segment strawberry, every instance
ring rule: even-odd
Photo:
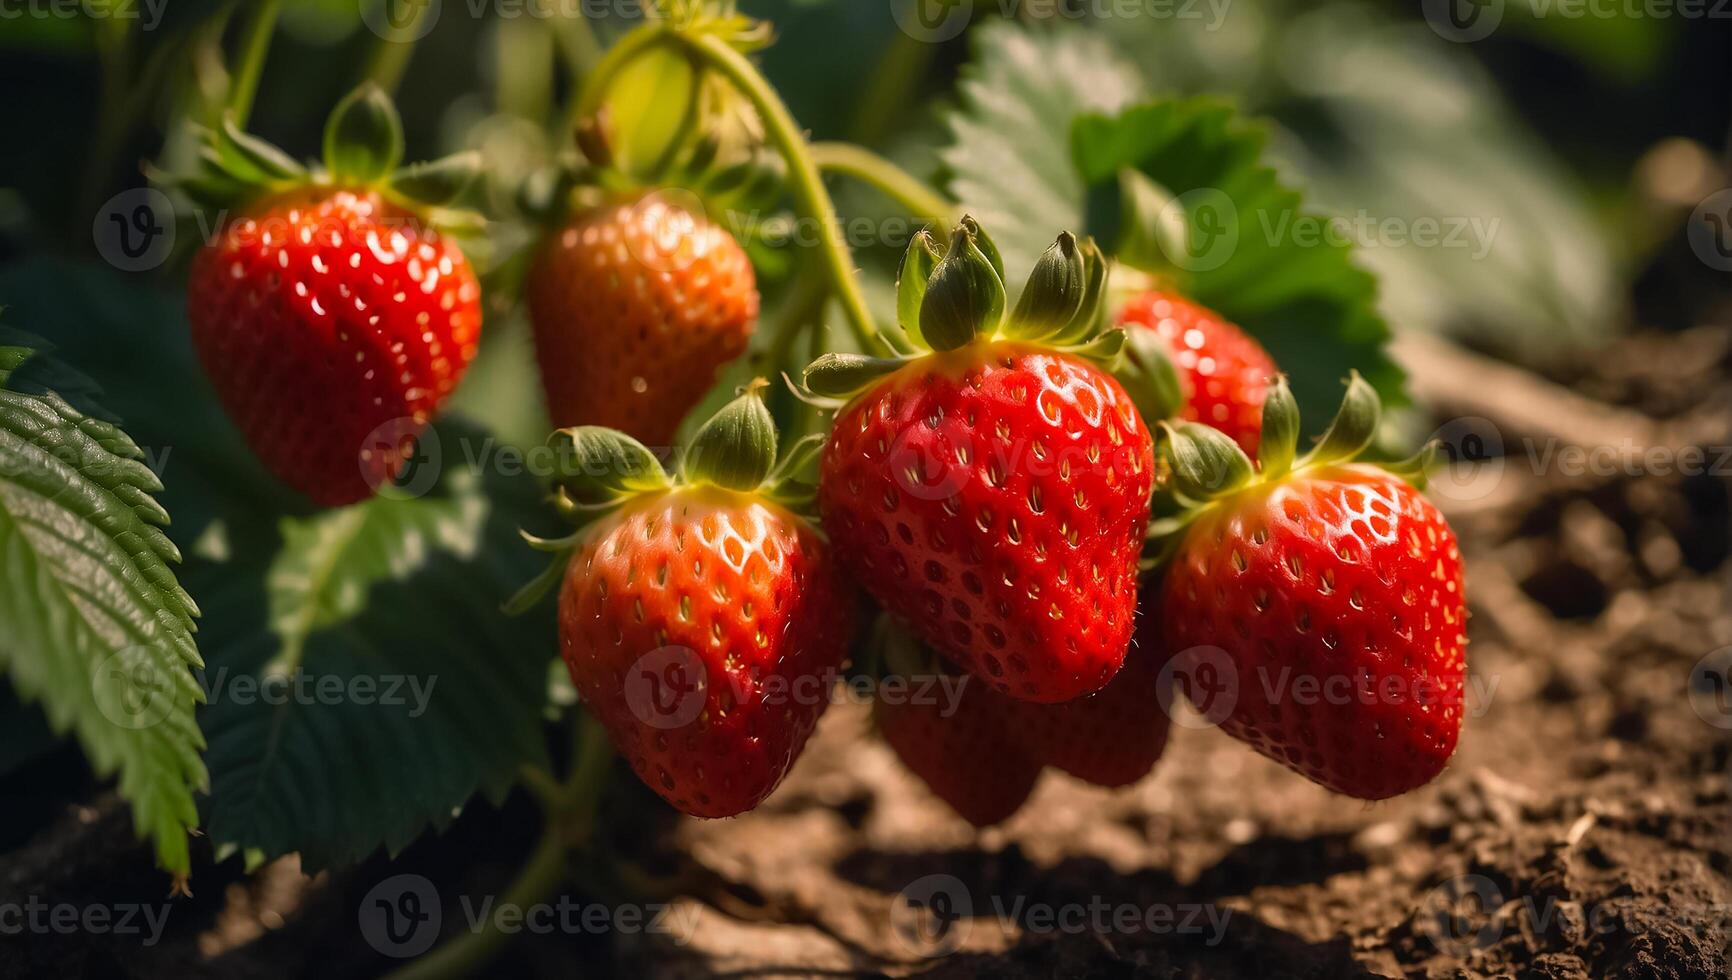
[[[829,687],[842,666],[851,636],[852,596],[816,530],[774,498],[770,472],[777,448],[773,423],[755,388],[719,412],[697,435],[683,467],[672,481],[644,446],[617,432],[593,428],[571,429],[556,436],[573,468],[565,489],[582,497],[580,511],[613,508],[561,545],[570,549],[559,599],[559,645],[575,687],[643,782],[682,812],[699,817],[726,817],[750,810],[763,800],[788,772],[829,700]],[[596,473],[618,480],[598,490]]]
[[[940,675],[943,666],[929,653],[899,635],[899,642],[886,652],[893,674],[906,678],[907,684],[896,697],[887,691],[874,702],[874,718],[879,732],[905,766],[958,814],[978,828],[1006,821],[1027,801],[1042,771],[1042,762],[1023,748],[1016,735],[1013,711],[1018,704],[972,676],[943,677],[956,693],[948,698],[935,696],[944,687],[922,681]]]
[[[1134,353],[1166,357],[1178,377],[1178,404],[1155,407],[1140,403],[1151,423],[1175,415],[1182,420],[1210,425],[1230,436],[1249,456],[1257,453],[1264,391],[1277,370],[1270,355],[1247,333],[1218,314],[1170,292],[1152,289],[1134,294],[1122,308],[1118,321],[1134,333],[1158,340],[1159,349],[1146,345],[1133,345]]]
[[[1155,694],[1162,662],[1151,643],[1132,644],[1122,668],[1104,688],[1091,695],[1061,704],[1039,704],[1021,701],[1011,702],[1011,723],[1015,739],[1030,756],[1087,782],[1111,789],[1135,784],[1151,771],[1165,749],[1170,729],[1170,717]]]
[[[1222,435],[1192,424],[1165,430],[1163,442],[1178,496],[1201,503],[1176,541],[1154,626],[1170,651],[1217,648],[1231,665],[1233,700],[1221,723],[1223,730],[1332,790],[1362,799],[1382,799],[1414,789],[1438,775],[1455,748],[1462,717],[1466,617],[1462,561],[1453,533],[1435,507],[1398,474],[1422,473],[1425,458],[1387,468],[1352,462],[1374,432],[1379,408],[1375,392],[1355,375],[1340,415],[1315,450],[1294,461],[1297,411],[1283,380],[1270,388],[1264,416],[1261,473]]]
[[[335,506],[363,499],[396,476],[415,437],[454,389],[476,352],[482,318],[478,278],[457,246],[374,192],[320,188],[298,191],[262,202],[237,217],[195,256],[187,292],[194,346],[225,408],[254,450],[277,477],[323,506]]]
[[[1068,701],[1101,689],[1120,668],[1133,630],[1137,566],[1152,479],[1152,439],[1122,387],[1088,358],[1115,354],[1123,333],[1102,330],[1099,313],[1104,264],[1097,249],[1066,234],[1042,257],[1016,310],[1006,318],[1001,270],[991,241],[966,218],[942,258],[929,235],[911,245],[899,287],[900,331],[892,342],[909,352],[917,339],[932,349],[887,359],[828,354],[807,370],[807,385],[823,396],[858,391],[841,411],[822,459],[818,499],[824,525],[854,578],[886,608],[908,622],[920,638],[1005,694],[1038,703]]]
[[[364,500],[397,475],[419,434],[459,382],[476,351],[482,323],[479,280],[457,243],[430,224],[414,194],[450,199],[472,175],[477,161],[470,155],[403,171],[385,185],[401,154],[401,133],[388,98],[370,86],[350,96],[335,110],[327,134],[326,173],[311,177],[275,149],[227,126],[215,139],[206,164],[216,171],[188,182],[188,189],[262,195],[244,206],[194,258],[186,299],[194,347],[223,405],[253,450],[279,479],[323,506]]]
[[[760,307],[753,269],[745,251],[726,230],[659,192],[616,201],[577,215],[542,243],[525,289],[549,413],[556,426],[593,425],[613,427],[656,447],[668,445],[682,420],[715,383],[719,368],[745,351]]]

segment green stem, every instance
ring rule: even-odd
[[[387,93],[395,93],[400,83],[421,33],[421,23],[435,4],[429,3],[417,3],[408,23],[386,35],[381,35],[371,54],[365,75]]]
[[[719,36],[680,37],[684,44],[724,77],[752,103],[766,127],[768,135],[787,161],[789,184],[800,217],[819,222],[821,232],[818,247],[832,289],[863,351],[876,352],[878,332],[861,286],[831,198],[814,161],[804,135],[780,97],[748,59]]]
[[[860,146],[838,142],[811,143],[810,154],[820,171],[850,177],[872,186],[916,217],[947,228],[959,219],[957,207],[931,188],[888,160]]]
[[[132,85],[133,38],[129,22],[114,17],[106,21],[92,22],[93,40],[97,52],[100,72],[100,97],[90,152],[87,156],[73,227],[87,236],[89,216],[100,206],[102,193],[116,163],[116,158],[132,128],[132,120],[127,110],[128,94]]]
[[[499,897],[498,908],[527,908],[547,900],[565,880],[567,861],[574,847],[582,845],[591,834],[599,786],[609,770],[612,757],[611,747],[600,725],[586,712],[582,711],[572,772],[546,803],[547,827],[540,842],[508,889]],[[394,980],[438,980],[475,974],[511,936],[498,930],[496,919],[488,919],[477,929],[462,934],[389,976]]]
[[[878,332],[860,284],[831,199],[809,149],[805,136],[782,100],[751,62],[722,38],[708,33],[689,37],[662,23],[638,28],[617,42],[588,78],[577,106],[577,119],[589,118],[600,109],[612,82],[624,66],[645,53],[664,44],[678,44],[725,79],[751,102],[766,127],[767,134],[789,165],[789,183],[799,217],[819,222],[821,229],[819,248],[824,270],[860,347],[869,353],[879,349]]]
[[[280,9],[280,0],[255,0],[251,16],[243,30],[238,60],[232,72],[227,109],[233,116],[237,127],[245,128],[255,97]]]

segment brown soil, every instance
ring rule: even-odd
[[[1425,397],[1451,414],[1489,418],[1512,455],[1482,493],[1438,491],[1469,557],[1472,689],[1461,748],[1445,776],[1417,793],[1372,806],[1331,795],[1214,730],[1179,727],[1155,775],[1130,790],[1107,793],[1049,773],[1024,811],[1003,827],[975,834],[898,766],[855,705],[832,710],[791,779],[760,811],[730,822],[673,821],[628,785],[606,807],[607,846],[585,877],[629,890],[671,902],[674,933],[520,937],[495,967],[512,975],[1070,977],[1718,977],[1732,975],[1732,700],[1717,700],[1705,668],[1728,672],[1712,652],[1732,644],[1728,460],[1718,475],[1568,473],[1562,459],[1534,467],[1522,442],[1537,427],[1628,426],[1655,445],[1732,446],[1731,332],[1636,337],[1552,375],[1615,413],[1582,421],[1581,404],[1531,376],[1516,391],[1477,392],[1471,376],[1430,382]],[[84,937],[9,937],[0,946],[0,973],[75,972],[368,975],[388,966],[356,937],[359,897],[385,876],[412,870],[440,883],[448,935],[462,919],[456,898],[499,890],[533,834],[534,812],[520,800],[500,811],[477,805],[447,835],[418,844],[404,857],[307,881],[285,866],[249,883],[232,862],[199,868],[195,898],[151,951]],[[164,883],[129,840],[122,813],[108,800],[70,813],[28,848],[0,860],[0,894],[143,895],[158,901]],[[939,930],[917,903],[938,891],[954,913]]]

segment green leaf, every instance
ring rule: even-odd
[[[265,602],[208,630],[225,674],[212,679],[212,705],[206,718],[214,783],[208,828],[217,843],[257,849],[269,856],[298,851],[311,868],[358,861],[382,844],[394,855],[430,826],[443,828],[477,789],[499,802],[525,764],[545,765],[540,722],[555,631],[547,615],[508,618],[499,612],[516,588],[536,575],[539,560],[516,540],[514,527],[536,508],[533,483],[510,490],[464,467],[449,467],[436,494],[412,499],[378,498],[346,509],[281,522],[282,547],[264,570]],[[480,436],[442,423],[437,429],[450,463],[453,445]]]
[[[1377,310],[1376,279],[1356,265],[1349,247],[1336,238],[1295,234],[1322,222],[1265,160],[1266,133],[1220,102],[1205,99],[1148,101],[1125,108],[1140,86],[1102,35],[1082,30],[1055,34],[1000,25],[979,31],[975,61],[966,72],[960,108],[949,120],[954,142],[943,153],[955,197],[993,231],[1009,267],[1032,263],[1060,228],[1120,244],[1126,236],[1117,234],[1127,169],[1147,179],[1129,181],[1142,200],[1128,211],[1139,214],[1147,200],[1168,199],[1162,215],[1183,220],[1185,253],[1172,258],[1174,287],[1252,332],[1292,378],[1296,396],[1309,418],[1326,418],[1338,398],[1337,379],[1356,368],[1394,404],[1401,404],[1401,373],[1383,350],[1389,331]],[[1170,229],[1148,229],[1130,240],[1158,243],[1171,241]]]
[[[159,865],[179,875],[190,871],[187,834],[199,822],[193,791],[208,789],[209,777],[199,754],[205,743],[195,719],[195,705],[205,698],[191,670],[202,663],[191,633],[198,609],[171,571],[181,554],[162,529],[169,516],[152,495],[162,487],[137,444],[114,424],[86,415],[54,391],[28,382],[27,364],[41,356],[17,333],[0,330],[0,528],[0,623],[6,624],[0,662],[19,696],[39,703],[55,732],[73,732],[97,774],[118,774],[120,794],[132,804],[136,833],[153,840]]]
[[[1135,98],[1141,83],[1104,38],[1087,32],[1030,30],[994,21],[973,31],[974,57],[960,84],[960,108],[947,119],[953,142],[940,153],[953,195],[993,236],[1007,270],[1029,270],[1061,230],[1083,234],[1087,188],[1070,155],[1069,136],[1073,119],[1087,111],[1117,111]]]
[[[459,200],[472,188],[484,167],[482,155],[477,151],[465,151],[436,160],[408,165],[392,176],[392,188],[398,193],[419,203],[430,205],[448,205]]]
[[[202,802],[205,827],[219,848],[272,857],[298,850],[311,868],[355,861],[380,847],[396,852],[429,826],[442,827],[480,790],[497,800],[524,765],[542,765],[548,669],[559,664],[551,606],[514,621],[499,613],[507,597],[541,570],[543,558],[521,545],[519,527],[555,528],[538,484],[513,444],[447,414],[436,426],[443,478],[420,499],[379,499],[342,511],[311,513],[264,472],[220,410],[191,348],[179,292],[143,286],[106,268],[35,259],[0,271],[0,298],[12,316],[38,327],[110,393],[105,397],[162,468],[165,502],[177,517],[170,533],[187,558],[181,580],[203,610],[199,635],[209,702],[199,717],[209,743],[210,796]],[[297,660],[310,688],[303,699],[271,704],[253,685],[271,669],[287,670]],[[531,386],[500,388],[495,401],[534,398]],[[394,676],[404,678],[392,705],[377,703]],[[343,693],[321,699],[318,685],[325,677]]]
[[[1538,141],[1475,55],[1481,45],[1440,43],[1434,32],[1376,3],[1307,4],[1276,0],[1236,0],[1225,18],[1114,17],[1101,33],[1139,67],[1151,91],[1179,93],[1234,92],[1247,112],[1270,116],[1281,128],[1280,153],[1321,211],[1350,219],[1345,233],[1380,246],[1360,249],[1357,260],[1381,279],[1380,307],[1387,320],[1409,329],[1447,331],[1526,360],[1604,336],[1626,320],[1620,259],[1647,246],[1618,223],[1604,220],[1604,207],[1581,182],[1576,167]],[[1509,4],[1499,37],[1540,24],[1618,36],[1645,50],[1644,29],[1664,23],[1664,19],[1530,18],[1521,4]]]

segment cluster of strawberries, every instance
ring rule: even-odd
[[[1296,406],[1266,352],[1240,329],[1164,288],[1109,292],[1106,261],[1094,244],[1063,233],[1037,263],[1015,303],[991,236],[967,218],[943,240],[924,232],[910,245],[898,284],[897,315],[872,355],[825,354],[805,371],[806,396],[836,408],[829,435],[784,448],[755,385],[695,432],[670,468],[658,454],[727,363],[745,351],[760,304],[751,262],[737,240],[699,213],[643,192],[590,199],[555,225],[536,255],[525,291],[562,466],[555,500],[579,527],[558,542],[560,647],[576,687],[642,780],[685,813],[720,818],[756,807],[785,777],[830,698],[826,685],[851,664],[872,677],[961,677],[960,698],[880,700],[878,728],[908,767],[970,822],[990,825],[1017,811],[1046,765],[1107,787],[1131,784],[1150,771],[1166,746],[1174,687],[1208,695],[1221,729],[1333,790],[1371,800],[1402,793],[1433,779],[1453,752],[1461,720],[1465,627],[1461,558],[1448,525],[1413,485],[1422,465],[1360,463],[1378,422],[1377,396],[1355,378],[1330,429],[1303,455]],[[188,294],[194,340],[221,399],[259,456],[284,481],[324,506],[360,501],[388,482],[474,357],[481,332],[481,285],[456,240],[436,230],[473,160],[398,169],[402,140],[387,99],[365,90],[338,107],[317,174],[233,129],[215,134],[197,190],[250,200],[196,259]],[[1299,678],[1312,678],[1324,696],[1298,700]]]

